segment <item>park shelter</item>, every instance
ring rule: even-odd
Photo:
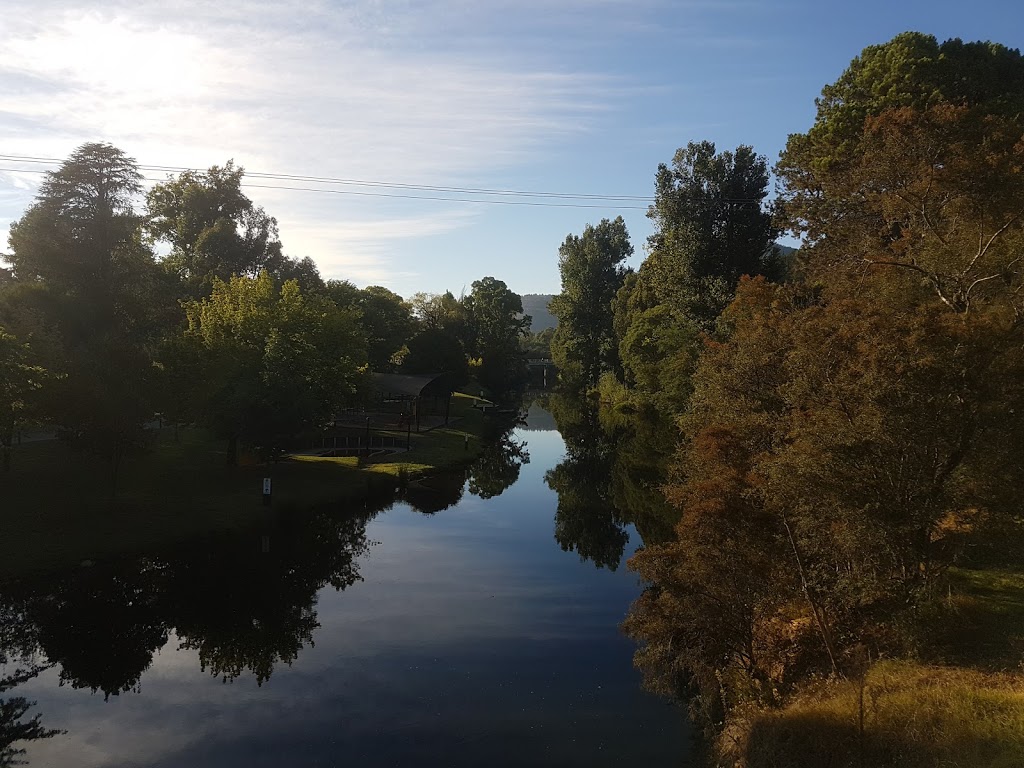
[[[448,425],[452,389],[451,376],[445,373],[412,375],[406,374],[372,373],[371,380],[377,405],[383,410],[390,410],[398,407],[413,420],[418,432],[427,415],[435,417],[430,421],[439,421],[443,410],[443,424]]]

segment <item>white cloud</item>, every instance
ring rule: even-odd
[[[64,158],[82,141],[109,140],[145,164],[207,166],[233,158],[250,170],[420,183],[466,184],[530,159],[537,152],[582,131],[605,97],[600,79],[518,60],[514,50],[469,53],[445,44],[445,20],[460,4],[288,3],[231,5],[199,3],[107,3],[101,11],[71,2],[14,0],[4,13],[5,56],[0,61],[0,87],[8,94],[0,116],[0,153]],[[280,220],[288,252],[313,256],[330,275],[342,268],[379,280],[404,238],[425,237],[466,224],[472,214],[437,211],[437,203],[409,204],[398,211],[375,200],[256,190],[250,195]],[[2,175],[3,192],[21,190],[14,208],[8,194],[0,195],[0,218],[16,218],[31,200],[28,192]]]

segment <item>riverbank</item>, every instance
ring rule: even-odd
[[[453,400],[451,426],[410,435],[410,450],[363,459],[298,456],[269,465],[252,464],[226,468],[225,444],[199,429],[160,429],[148,451],[124,460],[113,496],[110,465],[52,439],[16,446],[10,473],[0,473],[0,576],[59,567],[179,541],[212,532],[262,527],[292,508],[336,503],[339,509],[392,495],[400,479],[430,474],[470,462],[480,453],[486,419],[470,396],[458,395]],[[263,477],[272,477],[272,505],[264,506],[262,494]]]
[[[931,768],[942,765],[976,768],[1024,765],[1024,676],[1021,657],[1024,650],[1024,575],[1016,568],[955,568],[946,573],[945,596],[935,602],[921,624],[929,639],[919,659],[881,660],[845,680],[813,680],[801,685],[780,709],[750,707],[733,712],[718,742],[723,763],[748,768],[819,768],[824,765],[833,768]]]

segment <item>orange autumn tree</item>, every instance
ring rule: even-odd
[[[905,652],[915,644],[914,608],[928,599],[935,577],[956,555],[956,540],[946,535],[952,519],[977,521],[1012,513],[1006,490],[1023,479],[1015,454],[1024,398],[1024,367],[1011,320],[999,312],[980,313],[968,322],[939,302],[900,304],[888,300],[893,275],[868,275],[851,295],[846,285],[822,289],[774,286],[760,279],[744,281],[721,321],[727,337],[707,345],[698,367],[689,411],[682,421],[684,441],[664,493],[682,516],[673,541],[638,552],[630,564],[652,585],[634,607],[625,629],[643,643],[636,659],[656,688],[672,688],[682,681],[695,681],[706,696],[697,698],[711,712],[750,698],[772,699],[811,670],[842,672],[848,649],[865,644],[877,652]],[[910,273],[899,273],[909,294],[914,286]]]

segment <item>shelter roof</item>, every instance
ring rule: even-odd
[[[417,375],[377,373],[372,373],[371,376],[374,387],[385,395],[413,397],[418,397],[432,383],[444,375],[444,373]]]

